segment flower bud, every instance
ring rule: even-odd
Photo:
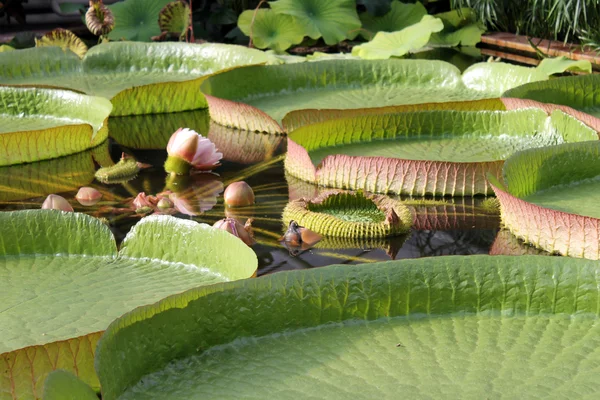
[[[157,206],[160,210],[164,210],[173,208],[174,205],[172,201],[167,197],[163,197],[158,201]]]
[[[243,181],[239,181],[231,184],[227,187],[224,193],[224,201],[227,206],[232,207],[241,207],[248,206],[254,204],[255,200],[255,196],[253,190],[247,183]]]
[[[58,195],[50,194],[45,200],[42,205],[42,209],[46,209],[57,210],[68,212],[73,212],[74,210],[66,199]]]
[[[214,228],[225,230],[230,233],[239,238],[246,244],[249,246],[251,246],[256,243],[254,239],[251,224],[253,220],[249,218],[245,225],[232,218],[226,218],[216,222],[213,226]]]
[[[80,204],[84,206],[90,206],[94,205],[99,202],[102,197],[102,193],[100,193],[97,189],[90,187],[81,187],[75,197]]]
[[[211,170],[218,166],[223,154],[218,152],[214,144],[210,140],[187,128],[179,128],[171,137],[167,146],[168,157],[164,167],[167,172],[182,175],[189,173],[191,168],[202,171],[206,171]]]

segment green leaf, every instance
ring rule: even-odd
[[[322,37],[327,45],[333,45],[338,43],[351,36],[353,31],[360,28],[361,23],[356,12],[356,4],[354,0],[330,0],[326,1],[318,0],[278,0],[269,3],[273,11],[279,14],[286,14],[296,18],[306,36],[315,39]]]
[[[49,374],[44,384],[43,400],[98,400],[98,397],[91,387],[79,379],[75,375],[63,370],[56,370]]]
[[[390,32],[398,31],[420,22],[427,13],[425,7],[419,2],[412,4],[404,3],[398,0],[391,1],[391,8],[389,12],[382,16],[376,16],[372,13],[362,13],[360,16],[363,30],[359,34],[366,40],[371,40],[379,31]]]
[[[111,40],[127,40],[134,41],[149,42],[153,36],[157,36],[161,33],[158,22],[158,16],[161,11],[171,0],[126,0],[107,6],[112,12],[115,20],[115,26],[108,36]]]
[[[552,75],[567,72],[565,71],[582,72],[590,74],[592,73],[592,66],[590,61],[586,60],[572,60],[564,56],[543,59],[537,67],[537,69],[549,76]]]
[[[381,59],[387,59],[391,57],[398,57],[422,48],[427,44],[432,33],[441,31],[443,28],[443,24],[441,20],[425,14],[421,21],[408,27],[396,32],[378,32],[370,42],[355,46],[352,50],[352,54],[368,60]]]
[[[335,53],[331,54],[329,53],[315,52],[312,54],[306,56],[306,60],[315,62],[316,61],[342,60],[361,60],[361,58],[351,54],[343,53]]]
[[[183,37],[190,27],[191,9],[187,2],[183,0],[175,0],[167,4],[159,13],[159,27],[161,32],[177,33]]]
[[[2,52],[6,52],[15,50],[14,48],[8,45],[0,45],[0,53]]]
[[[128,233],[118,254],[115,241],[108,227],[92,217],[83,214],[44,210],[0,213],[0,277],[5,284],[0,303],[0,337],[0,393],[10,392],[10,387],[17,388],[17,398],[39,398],[45,376],[54,369],[60,368],[74,372],[87,383],[98,388],[91,363],[99,330],[104,330],[113,319],[139,306],[152,303],[172,294],[202,285],[250,277],[256,272],[257,261],[254,252],[233,235],[206,225],[167,216],[153,216],[144,218]]]
[[[474,46],[481,41],[481,36],[486,30],[485,25],[478,21],[477,16],[473,10],[469,8],[462,8],[446,12],[433,15],[442,20],[444,24],[444,29],[440,32],[433,34],[430,41],[429,45],[446,46]]]
[[[301,43],[305,35],[303,28],[294,17],[284,14],[279,14],[270,9],[259,9],[257,10],[247,10],[240,14],[238,21],[238,25],[242,32],[251,38],[255,46],[262,49],[269,48],[273,49],[278,52],[282,52],[294,45]]]
[[[571,107],[576,110],[582,111],[595,117],[600,119],[600,76],[594,74],[582,76],[562,77],[544,82],[536,82],[525,84],[507,91],[501,96],[509,98],[529,99],[539,101],[567,106]]]
[[[516,151],[533,147],[549,146],[562,143],[597,139],[597,134],[592,128],[585,128],[581,122],[559,111],[550,118],[542,109],[525,109],[514,111],[430,111],[381,114],[331,120],[301,127],[288,135],[288,151],[285,163],[286,171],[293,176],[322,186],[356,190],[361,189],[377,193],[392,193],[414,195],[446,195],[461,196],[493,193],[486,177],[487,172],[499,178],[503,161]]]
[[[507,161],[503,170],[504,185],[494,181],[495,191],[500,201],[502,210],[502,218],[506,227],[516,236],[548,252],[577,257],[600,259],[600,252],[596,232],[600,219],[600,207],[598,207],[597,198],[600,188],[598,177],[600,173],[600,142],[574,143],[520,152],[514,155]]]
[[[50,159],[86,150],[95,146],[107,139],[107,127],[105,122],[112,109],[111,103],[106,99],[78,94],[71,91],[0,86],[0,145],[5,151],[0,160],[0,166]]]
[[[374,16],[381,16],[389,12],[391,7],[390,0],[357,0],[357,4],[365,7],[368,13]]]
[[[577,366],[600,363],[600,356],[593,350],[600,345],[598,314],[600,265],[592,261],[540,256],[462,256],[375,263],[368,267],[347,265],[278,273],[253,280],[211,286],[183,293],[129,313],[111,324],[98,346],[96,365],[102,385],[104,399],[234,398],[238,397],[295,399],[299,396],[319,398],[396,398],[400,392],[408,398],[487,398],[496,394],[517,398],[570,397],[594,397],[596,390],[596,375]]]
[[[64,51],[69,50],[76,54],[81,58],[83,58],[87,52],[88,48],[86,44],[78,37],[70,31],[59,28],[49,32],[40,38],[35,40],[36,47],[55,46],[62,48]]]
[[[346,60],[333,60],[326,62],[315,62],[243,68],[225,72],[208,78],[202,85],[202,92],[206,94],[210,107],[211,118],[220,124],[246,130],[274,133],[284,133],[283,128],[279,124],[285,115],[292,111],[310,109],[360,109],[389,106],[463,101],[499,97],[507,87],[512,87],[531,80],[548,78],[534,68],[519,67],[501,63],[490,67],[488,63],[477,64],[461,75],[459,70],[451,64],[437,60],[361,60],[350,62]]]
[[[114,106],[112,115],[117,116],[182,111],[206,107],[206,101],[199,91],[199,86],[208,75],[238,66],[268,62],[268,57],[261,51],[238,46],[218,44],[157,43],[112,42],[94,46],[81,61],[73,54],[54,47],[30,49],[0,54],[0,85],[34,85],[59,87],[80,91],[90,95],[100,96],[111,100]]]

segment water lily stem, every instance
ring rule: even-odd
[[[254,11],[252,19],[250,25],[249,44],[248,45],[249,48],[253,48],[253,28],[255,20],[258,10],[261,6],[262,4],[266,2],[266,0],[261,0],[256,7]]]

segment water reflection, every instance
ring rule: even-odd
[[[133,199],[141,192],[151,195],[170,192],[178,203],[176,216],[211,224],[227,216],[239,219],[243,224],[249,217],[254,219],[253,228],[257,242],[253,247],[259,259],[259,274],[291,269],[313,268],[336,263],[353,264],[428,256],[488,253],[499,228],[499,216],[487,213],[481,205],[482,198],[405,199],[415,212],[415,224],[410,234],[391,238],[374,240],[350,240],[326,237],[313,248],[290,253],[278,240],[285,231],[281,218],[282,212],[290,198],[313,197],[322,189],[285,176],[282,156],[284,140],[279,136],[258,134],[209,125],[207,134],[225,155],[224,164],[212,172],[177,178],[170,178],[163,169],[166,153],[164,146],[173,131],[192,120],[202,125],[202,112],[174,113],[169,119],[165,115],[130,117],[112,119],[111,126],[133,133],[130,138],[122,137],[122,143],[112,141],[96,152],[87,152],[55,160],[0,169],[2,192],[0,208],[5,210],[40,207],[44,197],[50,193],[57,193],[71,201],[76,210],[107,219],[119,243],[141,217],[131,206]],[[95,168],[112,164],[126,149],[139,161],[153,166],[140,172],[135,179],[122,184],[105,185],[95,181],[93,176]],[[252,207],[231,209],[224,206],[222,193],[228,184],[243,179],[255,190],[256,202]],[[77,191],[83,185],[95,187],[104,194],[102,201],[91,207],[83,207],[73,199]],[[153,132],[151,141],[140,139],[140,131]],[[161,150],[134,150],[134,146],[156,146]]]
[[[516,237],[507,229],[501,229],[498,233],[490,249],[489,254],[492,255],[543,255],[548,256],[552,254],[540,249],[539,249],[529,245]]]

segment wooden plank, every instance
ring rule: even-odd
[[[581,50],[581,46],[567,43],[536,38],[530,38],[533,43],[543,52],[547,55],[553,57],[564,56],[576,60],[587,60],[594,64],[600,64],[600,55],[595,52]],[[482,35],[482,43],[505,48],[532,53],[535,53],[535,49],[529,43],[526,36],[501,32]]]

